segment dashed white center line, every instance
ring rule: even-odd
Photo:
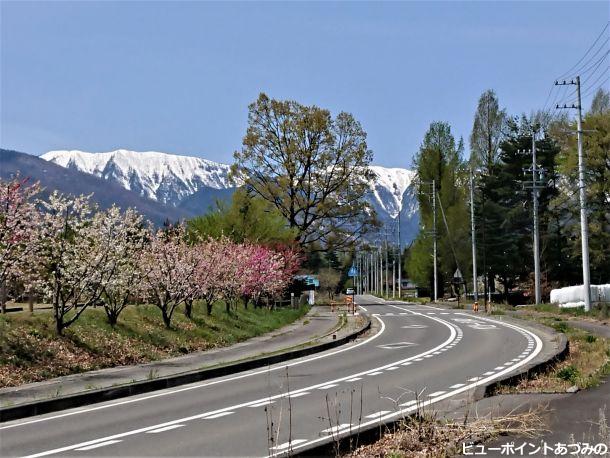
[[[310,394],[309,392],[300,392],[298,393],[292,394],[289,396],[291,399],[303,396]]]
[[[75,450],[80,451],[84,451],[91,450],[96,448],[105,446],[120,442],[122,441],[120,440],[109,440],[107,441],[98,443],[88,446],[75,449]]]
[[[201,418],[205,420],[211,419],[214,419],[222,417],[233,414],[235,412],[231,411],[225,411],[227,412],[222,412],[215,414],[214,414],[207,416]]]
[[[254,404],[249,405],[248,407],[254,408],[263,406],[272,404],[276,401],[270,400],[266,400],[268,401],[265,401]]]
[[[488,372],[481,374],[484,376],[486,376],[491,375],[495,373],[494,371],[488,371]]]
[[[382,416],[391,412],[392,411],[383,410],[369,415],[366,415],[365,418],[372,419],[378,418]]]
[[[360,377],[353,377],[355,378],[347,379],[346,382],[353,382],[358,381],[363,379]]]
[[[338,384],[330,384],[326,385],[323,386],[319,387],[318,386],[318,390],[324,390],[338,386]]]
[[[412,364],[412,362],[405,362],[400,365],[404,366],[407,366]]]
[[[481,378],[479,377],[474,377],[469,379],[466,381],[473,382],[477,381]]]
[[[303,442],[307,442],[307,439],[294,439],[290,442],[287,442],[270,448],[273,450],[280,451],[290,448],[292,446],[303,443]]]
[[[384,370],[391,371],[398,369],[400,368],[396,366],[391,366],[393,367],[389,367]]]
[[[372,372],[365,375],[371,376],[373,376],[377,375],[382,374],[382,371],[374,371],[376,372]]]
[[[432,397],[439,396],[446,393],[446,391],[436,391],[438,392],[431,393],[427,396]]]
[[[152,430],[145,432],[149,434],[154,434],[163,432],[178,428],[185,426],[184,424],[175,424],[177,425],[172,425]]]
[[[462,383],[458,383],[458,384],[453,385],[449,388],[451,389],[455,389],[459,388],[463,386],[464,386],[466,385]]]
[[[504,369],[504,366],[498,366],[494,368],[494,371],[496,371]]]

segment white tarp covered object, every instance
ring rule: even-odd
[[[551,290],[550,302],[559,304],[560,307],[584,307],[584,285],[578,285]],[[591,285],[591,301],[593,305],[602,302],[610,302],[610,284],[606,284],[604,285]]]

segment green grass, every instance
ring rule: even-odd
[[[0,316],[0,386],[10,386],[112,366],[140,363],[233,344],[268,332],[290,323],[303,316],[310,308],[304,307],[298,309],[284,308],[273,310],[237,307],[233,315],[226,314],[223,304],[216,304],[210,317],[206,315],[203,305],[195,304],[192,319],[185,318],[180,307],[174,314],[171,329],[166,329],[162,322],[160,311],[152,305],[129,306],[123,313],[114,329],[107,324],[104,309],[87,309],[72,326],[65,330],[65,337],[55,336],[52,313],[42,312],[31,315],[27,312],[15,313]]]

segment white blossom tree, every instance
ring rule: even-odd
[[[92,225],[98,235],[98,242],[107,248],[107,255],[105,264],[99,267],[105,271],[100,277],[103,282],[100,300],[106,313],[109,324],[114,327],[121,313],[141,290],[141,271],[138,265],[140,255],[148,240],[148,232],[145,227],[142,216],[131,208],[122,213],[118,207],[114,206],[105,211],[97,213],[93,218]]]
[[[0,180],[0,308],[2,313],[6,313],[7,285],[8,280],[14,280],[18,277],[22,278],[22,272],[32,258],[31,256],[34,250],[34,243],[40,220],[38,212],[33,198],[40,192],[40,187],[37,183],[28,186],[27,179],[16,178],[8,181]]]
[[[98,302],[103,291],[103,286],[111,274],[105,267],[108,260],[109,250],[100,238],[99,226],[92,221],[93,209],[88,196],[70,197],[54,192],[46,202],[40,202],[44,209],[38,243],[36,243],[36,256],[40,256],[43,267],[41,271],[41,282],[46,292],[51,299],[57,334],[62,335],[64,329],[73,324],[89,306]]]

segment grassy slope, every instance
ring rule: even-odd
[[[204,306],[195,306],[192,320],[185,318],[181,309],[175,311],[171,330],[164,329],[158,309],[151,305],[131,306],[123,312],[114,331],[107,323],[103,309],[89,309],[67,330],[63,339],[55,336],[51,312],[38,312],[33,315],[23,312],[0,316],[0,387],[12,386],[100,368],[139,363],[232,344],[270,331],[292,322],[305,314],[308,308],[268,310],[238,307],[235,316],[226,315],[223,304],[216,304],[211,316],[205,316]]]

